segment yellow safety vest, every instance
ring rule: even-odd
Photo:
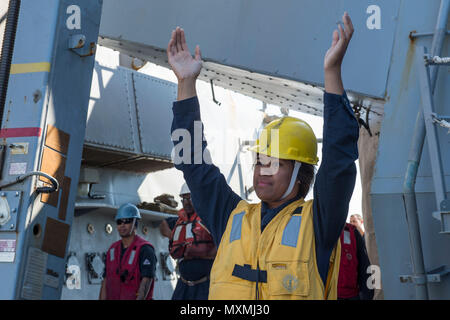
[[[301,199],[293,202],[280,211],[261,232],[261,204],[250,204],[244,200],[240,201],[230,216],[217,253],[211,272],[209,299],[225,300],[246,299],[337,299],[337,286],[340,258],[340,244],[338,239],[331,255],[327,281],[325,287],[320,276],[316,261],[315,244],[313,220],[312,200],[305,202]]]

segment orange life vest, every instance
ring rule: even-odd
[[[200,217],[194,212],[189,217],[183,209],[178,212],[179,217],[172,231],[169,243],[169,250],[172,258],[177,259],[183,258],[188,259],[196,258],[205,259],[209,259],[214,258],[217,250],[212,238],[212,237],[207,229],[202,223]]]

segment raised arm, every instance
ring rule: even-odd
[[[196,211],[211,232],[217,246],[225,229],[229,214],[241,199],[238,195],[233,192],[226,182],[225,177],[221,174],[219,169],[209,161],[205,162],[205,155],[209,155],[203,133],[203,126],[201,122],[199,104],[197,97],[195,84],[202,67],[200,48],[196,46],[194,58],[190,53],[186,44],[185,34],[182,28],[177,27],[173,32],[167,48],[168,60],[178,80],[178,95],[177,100],[173,105],[172,137],[174,141],[176,153],[178,143],[185,143],[184,139],[190,136],[190,148],[182,150],[183,154],[182,161],[175,161],[175,167],[183,172],[184,178],[191,192],[192,201]],[[179,133],[182,141],[178,141],[175,133]],[[186,158],[185,152],[190,153]],[[188,159],[188,164],[183,160]]]
[[[165,237],[170,238],[172,230],[170,228],[166,220],[162,220],[160,225],[159,228],[161,235]]]
[[[317,174],[314,189],[314,225],[318,256],[325,256],[324,262],[328,261],[327,257],[338,240],[347,216],[349,203],[352,195],[356,177],[356,169],[355,162],[358,156],[357,143],[359,132],[359,127],[344,90],[341,75],[341,65],[354,29],[349,16],[346,12],[343,17],[344,28],[339,24],[339,33],[336,29],[333,33],[331,48],[326,52],[324,63],[325,83],[324,104],[324,123],[322,153],[322,162]],[[326,271],[328,266],[324,266],[322,272]]]
[[[351,19],[346,11],[343,16],[344,29],[340,23],[338,25],[339,33],[338,30],[334,30],[332,38],[332,43],[325,55],[324,62],[324,71],[325,91],[330,94],[342,95],[344,93],[344,89],[341,74],[341,67],[344,56],[354,31],[354,28]]]

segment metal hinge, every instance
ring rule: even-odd
[[[95,54],[96,50],[96,43],[92,41],[89,45],[88,51],[86,52],[81,52],[81,49],[85,46],[86,42],[86,38],[84,35],[80,34],[74,34],[76,35],[72,35],[69,39],[68,48],[73,52],[79,56],[82,57],[87,57],[92,56]]]
[[[450,269],[448,269],[445,265],[440,267],[439,267],[428,272],[425,276],[406,275],[402,275],[398,278],[400,278],[400,282],[405,283],[407,283],[424,284],[428,282],[433,283],[438,283],[442,281],[442,277],[443,277],[450,273]]]
[[[440,233],[446,234],[450,234],[450,200],[447,199],[440,202],[440,211],[437,211],[433,212],[433,217],[441,221],[441,231]]]

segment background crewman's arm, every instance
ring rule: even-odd
[[[101,287],[99,295],[99,300],[106,300],[107,296],[106,298],[106,278],[104,278],[101,284]]]
[[[138,290],[136,294],[136,300],[145,300],[148,295],[155,277],[157,260],[154,248],[149,245],[144,245],[141,249],[139,257],[139,265],[141,276],[141,281]]]
[[[161,224],[160,224],[159,228],[161,235],[165,237],[170,238],[171,234],[171,229],[170,229],[168,224],[166,220],[162,220]]]
[[[153,278],[145,277],[144,276],[141,280],[141,282],[137,293],[137,297],[136,300],[145,300],[148,294],[151,287],[151,285],[154,280]]]

